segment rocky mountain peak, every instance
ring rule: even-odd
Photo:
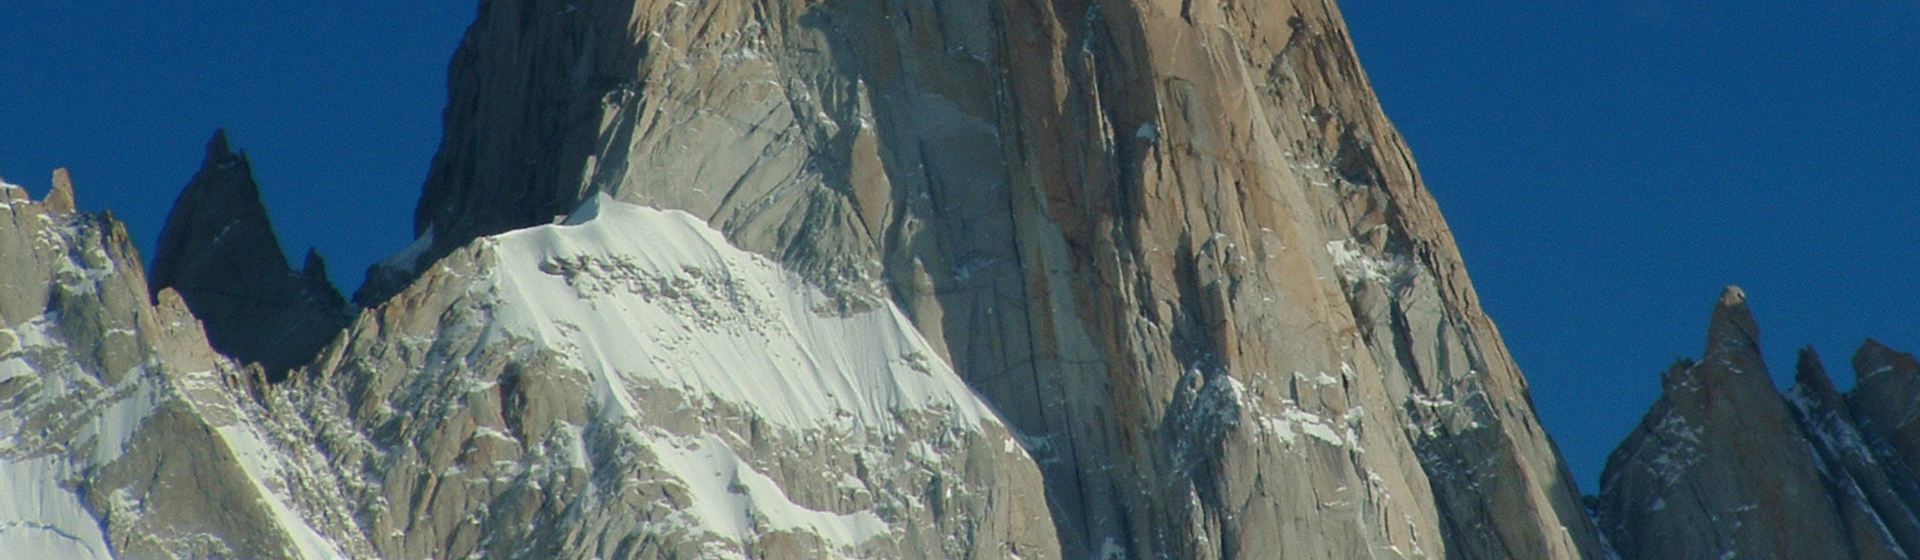
[[[1846,401],[1829,376],[1814,348],[1806,346],[1797,355],[1795,383],[1788,393],[1809,403],[1820,410],[1844,414],[1848,411]]]
[[[0,338],[0,383],[20,383],[7,340],[39,340],[21,355],[74,381],[34,385],[36,408],[0,398],[0,427],[102,409],[94,434],[146,425],[124,455],[76,453],[62,465],[124,467],[83,487],[58,527],[101,530],[130,556],[696,558],[704,557],[1597,559],[1611,556],[1532,408],[1524,379],[1479,303],[1447,226],[1369,88],[1335,5],[1319,0],[1230,3],[1081,2],[494,0],[483,2],[451,65],[444,137],[415,210],[414,243],[369,270],[351,326],[316,251],[293,271],[274,236],[247,159],[218,131],[168,218],[150,282],[119,266],[112,285],[79,283],[60,259],[88,255],[31,244],[48,233],[86,248],[94,231],[35,217],[0,228],[0,256],[31,250],[39,269],[0,269],[6,283],[116,294],[194,338],[155,344],[192,353],[134,384],[92,372],[130,372],[128,352],[97,352],[125,338],[87,315],[88,298],[0,297],[12,338]],[[1853,414],[1889,449],[1905,449],[1898,404],[1851,396],[1842,415],[1822,372],[1806,372],[1810,405],[1784,398],[1770,385],[1744,292],[1729,287],[1713,311],[1705,354],[1668,372],[1666,393],[1609,464],[1599,517],[1627,560],[1722,557],[1840,558],[1884,544],[1872,526],[1903,536],[1897,487],[1871,477],[1895,462],[1848,451]],[[268,385],[213,351],[302,374]],[[10,455],[0,445],[0,469],[42,469]],[[148,412],[138,404],[219,400]]]
[[[1884,449],[1896,457],[1909,468],[1920,467],[1920,422],[1915,422],[1915,403],[1920,401],[1920,362],[1911,354],[1898,352],[1872,339],[1867,339],[1851,358],[1857,381],[1855,389],[1847,394],[1848,402],[1863,435],[1877,449]]]
[[[686,212],[829,295],[820,312],[852,315],[896,305],[954,371],[1033,443],[1063,556],[1113,558],[1351,557],[1565,558],[1596,554],[1601,548],[1564,465],[1534,418],[1523,380],[1477,301],[1454,243],[1403,142],[1374,99],[1336,6],[1319,0],[1198,4],[1175,10],[1153,2],[923,1],[722,3],[498,0],[484,4],[451,63],[445,134],[414,213],[416,244],[371,271],[356,301],[371,307],[414,289],[431,263],[484,235],[550,223],[596,192],[621,202]]]
[[[1707,347],[1702,359],[1709,360],[1722,355],[1759,360],[1759,329],[1748,306],[1745,292],[1737,286],[1727,286],[1721,293],[1709,323]]]
[[[65,168],[58,168],[52,172],[51,182],[52,186],[50,191],[44,202],[51,211],[58,213],[70,213],[76,211],[76,199],[69,170]]]
[[[1913,379],[1920,378],[1920,360],[1916,360],[1914,355],[1896,351],[1871,338],[1865,340],[1852,359],[1852,365],[1860,374],[1860,383],[1865,384],[1870,383],[1869,379],[1884,376],[1891,376],[1902,379]]]
[[[1683,360],[1666,374],[1663,392],[1639,425],[1609,457],[1603,476],[1597,511],[1601,527],[1623,560],[1654,560],[1706,558],[1835,559],[1904,559],[1920,539],[1920,527],[1912,513],[1913,486],[1899,459],[1874,452],[1854,419],[1860,390],[1843,398],[1810,347],[1799,354],[1794,386],[1784,395],[1777,391],[1760,356],[1759,333],[1744,293],[1730,286],[1720,297],[1709,321],[1707,350],[1700,361]]]
[[[1774,392],[1758,344],[1760,330],[1752,315],[1743,291],[1736,286],[1729,286],[1722,291],[1710,316],[1706,344],[1700,360],[1681,358],[1662,375],[1663,387],[1662,402],[1701,408],[1727,403],[1727,398]]]
[[[231,150],[225,130],[220,130],[206,143],[206,156],[200,169],[179,195],[161,232],[148,289],[153,294],[173,287],[205,325],[214,349],[245,361],[258,362],[277,375],[305,362],[347,322],[344,299],[325,277],[324,262],[310,250],[303,274],[290,269],[269,220],[245,154]]]

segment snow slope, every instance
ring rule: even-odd
[[[498,235],[499,273],[489,288],[511,304],[502,306],[499,328],[566,351],[579,367],[609,381],[651,381],[746,407],[783,427],[802,430],[830,426],[845,429],[891,427],[894,409],[944,409],[972,428],[991,415],[894,306],[850,316],[830,315],[825,295],[769,260],[733,247],[721,234],[687,212],[646,208],[597,195],[562,223]],[[626,394],[604,386],[596,396],[631,412],[633,407]]]
[[[1057,548],[1037,464],[890,302],[850,313],[781,265],[742,250],[694,216],[595,197],[563,221],[480,238],[427,266],[418,280],[379,308],[366,311],[315,364],[284,387],[286,422],[308,425],[337,479],[319,486],[346,488],[362,531],[380,554],[390,558],[536,557],[549,558],[1056,558]]]
[[[687,519],[701,531],[734,542],[751,542],[764,532],[800,532],[815,535],[831,547],[848,552],[892,529],[871,510],[842,513],[815,510],[793,502],[778,481],[759,471],[734,448],[748,443],[711,434],[668,434],[649,426],[640,401],[660,397],[662,389],[705,409],[716,405],[741,410],[787,434],[900,434],[902,411],[929,411],[945,417],[951,425],[976,434],[993,415],[935,353],[893,305],[846,316],[830,313],[826,296],[777,264],[732,246],[721,234],[687,212],[659,210],[612,200],[602,195],[588,201],[564,222],[507,233],[490,239],[498,259],[489,280],[476,287],[496,302],[492,338],[525,338],[556,351],[595,381],[589,397],[633,439],[644,442],[663,472],[681,481],[693,496]]]
[[[0,558],[104,560],[111,557],[98,523],[87,511],[77,495],[71,489],[60,487],[60,481],[71,479],[71,474],[57,458],[47,457],[20,461],[0,460]]]

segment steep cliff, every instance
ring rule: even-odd
[[[1640,425],[1609,458],[1602,480],[1598,511],[1602,528],[1624,560],[1703,558],[1776,558],[1887,559],[1912,557],[1920,530],[1914,511],[1919,488],[1904,456],[1874,413],[1896,410],[1904,418],[1911,418],[1914,399],[1879,383],[1911,383],[1920,371],[1893,374],[1901,357],[1870,340],[1855,358],[1862,384],[1846,397],[1839,393],[1811,349],[1801,351],[1795,385],[1783,395],[1775,389],[1759,352],[1759,333],[1739,288],[1727,288],[1714,312],[1706,350],[1700,362],[1682,361],[1662,377],[1663,393]]]
[[[1401,140],[1379,111],[1333,5],[1323,2],[840,1],[498,0],[485,2],[454,59],[443,142],[416,210],[417,245],[372,271],[357,301],[382,302],[435,260],[479,236],[552,222],[594,193],[700,217],[742,248],[770,257],[827,295],[831,313],[853,314],[897,304],[943,359],[1004,417],[1042,466],[1049,507],[1067,557],[1309,557],[1597,558],[1602,550],[1557,453],[1535,420],[1524,382],[1476,299],[1456,249]]]
[[[327,278],[324,261],[310,250],[299,273],[290,268],[273,230],[245,155],[231,151],[224,131],[218,131],[208,143],[202,167],[182,191],[169,214],[158,241],[149,291],[155,294],[170,287],[182,297],[195,316],[203,322],[215,350],[244,361],[261,363],[276,380],[291,368],[304,364],[351,320],[345,300]]]

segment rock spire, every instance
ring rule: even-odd
[[[1597,511],[1601,527],[1623,560],[1674,560],[1700,558],[1823,559],[1905,559],[1920,551],[1920,524],[1914,516],[1915,480],[1896,446],[1876,444],[1885,437],[1870,418],[1900,396],[1896,390],[1871,388],[1871,375],[1899,356],[1869,340],[1855,360],[1863,379],[1860,388],[1843,398],[1810,348],[1799,353],[1794,386],[1783,395],[1776,389],[1760,354],[1759,333],[1742,291],[1729,286],[1713,311],[1705,352],[1699,361],[1681,360],[1662,377],[1663,392],[1641,423],[1609,458],[1602,479]],[[1916,377],[1889,373],[1888,384]]]
[[[178,292],[192,311],[204,324],[215,349],[248,362],[259,362],[276,377],[307,360],[346,324],[348,318],[344,300],[327,279],[320,255],[309,251],[304,272],[292,271],[274,233],[245,155],[231,151],[225,131],[220,129],[207,144],[205,161],[177,198],[159,238],[148,290],[154,295],[169,287]]]

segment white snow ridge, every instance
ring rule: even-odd
[[[894,306],[850,316],[826,314],[827,296],[769,260],[731,246],[722,234],[687,212],[661,210],[619,202],[598,194],[562,223],[497,235],[498,271],[488,289],[503,301],[495,325],[512,335],[526,336],[568,355],[577,366],[608,381],[594,397],[631,413],[633,405],[626,391],[611,390],[629,381],[658,383],[747,408],[782,427],[799,430],[827,427],[858,429],[891,427],[896,409],[942,409],[975,429],[989,412]]]

